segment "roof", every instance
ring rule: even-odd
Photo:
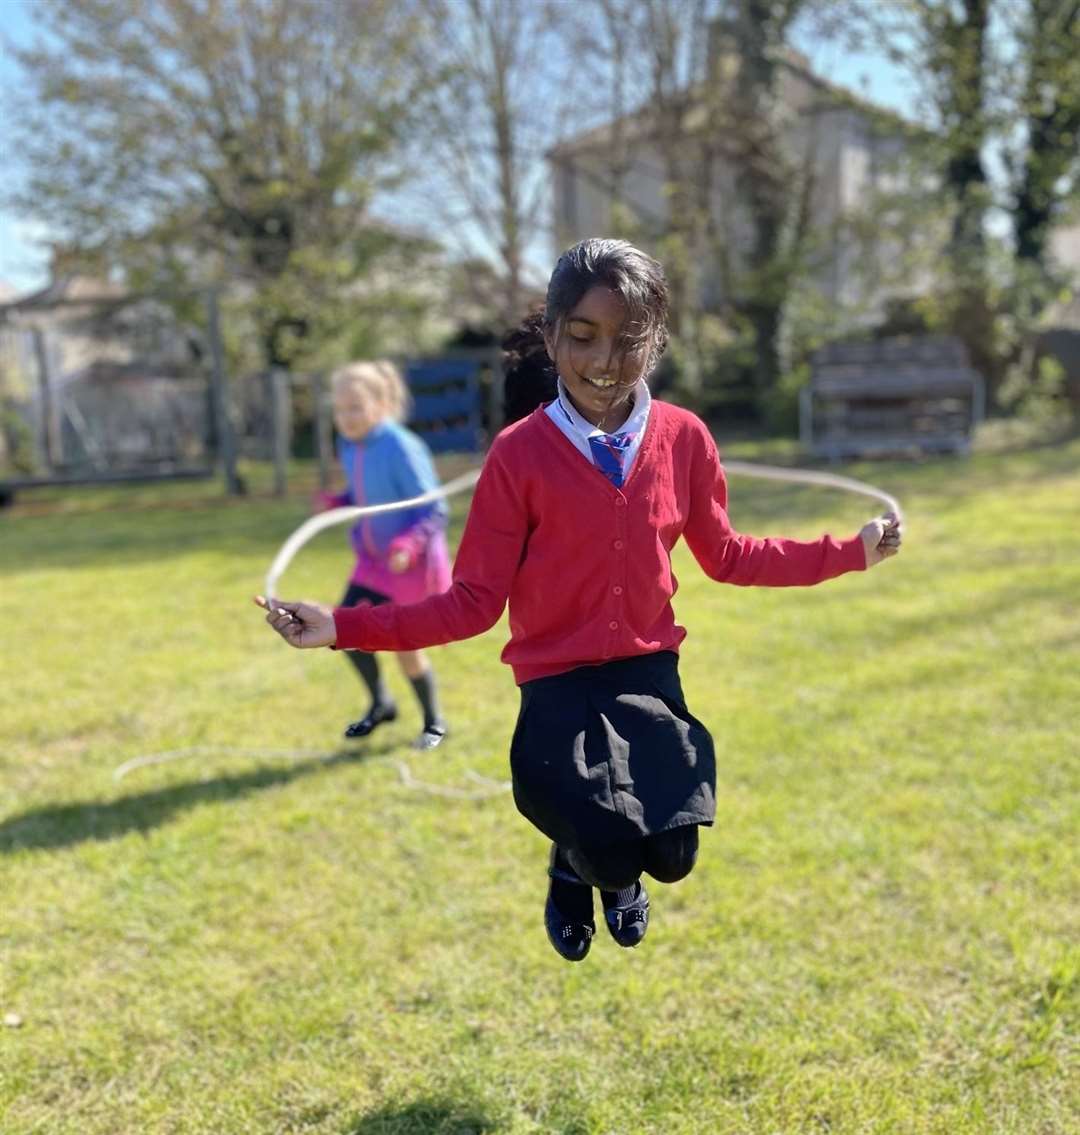
[[[892,110],[874,103],[855,92],[824,78],[812,71],[806,58],[801,52],[791,51],[780,59],[780,65],[818,90],[820,98],[811,101],[801,113],[816,114],[844,107],[855,110],[891,128],[899,135],[928,134],[925,129]],[[652,125],[651,106],[645,104],[632,111],[567,138],[549,149],[546,156],[550,160],[573,156],[582,149],[610,144],[613,140],[614,128],[617,123],[643,131]],[[686,90],[687,109],[692,110],[702,85],[698,83]],[[633,137],[634,129],[627,132]]]
[[[121,284],[98,278],[78,275],[70,275],[57,278],[45,287],[5,303],[0,303],[0,311],[15,312],[25,312],[72,304],[121,300],[127,295],[127,288]]]

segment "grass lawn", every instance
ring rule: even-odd
[[[407,712],[367,742],[343,749],[339,729],[365,707],[343,658],[285,648],[249,604],[278,545],[307,512],[306,468],[289,500],[222,501],[217,484],[27,493],[0,520],[0,578],[9,615],[0,685],[0,1121],[3,1135],[567,1133],[1070,1135],[1080,1129],[1077,804],[1080,689],[1080,441],[1028,451],[842,468],[894,492],[908,511],[906,551],[883,567],[807,590],[748,590],[712,585],[679,548],[677,612],[690,631],[681,666],[689,703],[717,737],[719,811],[693,875],[674,887],[653,886],[653,925],[639,950],[620,951],[602,928],[586,962],[571,966],[554,955],[541,928],[547,846],[504,796],[472,802],[413,791],[400,778],[397,757],[430,784],[469,787],[468,771],[502,780],[517,700],[510,672],[497,661],[506,628],[433,652],[453,733],[442,750],[419,757],[405,749],[418,724],[396,667],[390,679]],[[855,531],[874,505],[846,494],[732,478],[732,519],[745,532],[802,536]],[[349,565],[341,529],[320,535],[288,572],[283,593],[336,598]],[[189,746],[201,753],[113,778],[121,761]]]

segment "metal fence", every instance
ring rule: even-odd
[[[0,496],[33,486],[197,477],[222,473],[229,493],[244,491],[237,469],[238,457],[274,463],[274,492],[285,493],[288,461],[297,450],[316,456],[323,484],[333,475],[332,418],[326,376],[274,372],[226,377],[215,291],[179,296],[134,295],[76,277],[0,308]],[[400,361],[414,402],[408,423],[436,453],[480,453],[501,425],[502,361],[498,351],[487,350]]]

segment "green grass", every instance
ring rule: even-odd
[[[1076,839],[1080,681],[1080,441],[1023,452],[843,468],[893,491],[909,513],[905,554],[881,568],[806,591],[741,590],[710,585],[680,548],[677,612],[691,633],[682,658],[688,701],[717,737],[720,806],[694,875],[676,887],[653,886],[653,927],[638,951],[620,951],[602,930],[586,963],[571,967],[550,951],[541,925],[546,845],[505,798],[461,802],[408,790],[394,763],[417,728],[412,712],[350,752],[339,750],[339,727],[363,707],[352,673],[330,652],[292,652],[270,635],[250,602],[279,543],[306,514],[306,494],[224,503],[215,484],[27,494],[0,521],[0,575],[7,614],[0,696],[0,1017],[0,1130],[6,1135],[292,1132],[362,1135],[503,1132],[825,1135],[868,1133],[1067,1135],[1080,1126],[1076,1031],[1080,968]],[[432,651],[454,733],[442,751],[410,759],[413,774],[444,786],[468,786],[467,770],[502,779],[517,700],[510,673],[497,662],[504,626],[479,639]],[[733,478],[732,517],[744,531],[801,536],[854,530],[870,513],[860,499]],[[286,593],[336,598],[349,564],[339,529],[309,545],[287,576]],[[317,750],[316,760],[213,753],[112,778],[114,768],[131,757],[190,746]]]

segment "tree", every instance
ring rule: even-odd
[[[791,27],[804,4],[803,0],[736,0],[728,26],[738,68],[712,115],[720,129],[730,137],[738,197],[747,204],[752,230],[746,265],[748,286],[735,296],[735,305],[748,320],[753,332],[754,358],[754,387],[759,396],[772,390],[781,376],[779,338],[785,303],[801,266],[803,244],[808,234],[808,210],[813,156],[803,163],[789,151],[783,139],[784,113],[778,98],[778,69]]]
[[[246,279],[258,317],[263,360],[268,366],[289,363],[319,307],[369,272],[372,247],[385,248],[386,240],[372,240],[368,206],[376,189],[395,175],[394,152],[413,121],[409,109],[417,77],[402,64],[412,54],[417,27],[410,4],[395,0],[41,0],[34,10],[46,36],[35,48],[17,53],[27,85],[20,134],[28,175],[15,200],[64,242],[109,265],[122,264],[136,285]]]
[[[603,30],[607,50],[611,163],[608,171],[587,171],[607,186],[612,212],[627,236],[642,238],[664,261],[672,294],[672,328],[684,392],[693,400],[709,402],[718,384],[708,309],[718,302],[725,321],[747,340],[737,368],[757,399],[767,397],[781,374],[779,341],[785,306],[804,265],[813,156],[791,148],[791,113],[779,98],[779,77],[796,18],[811,5],[805,0],[596,0],[592,26]],[[635,144],[653,150],[662,164],[666,207],[661,215],[650,215],[625,197],[624,184],[628,154]]]
[[[936,145],[940,150],[943,180],[952,208],[951,231],[945,254],[950,276],[948,313],[953,329],[963,341],[973,364],[986,377],[992,398],[1003,380],[1001,351],[996,332],[990,274],[987,260],[986,217],[993,200],[984,161],[989,127],[989,72],[998,65],[990,53],[991,0],[962,0],[958,7],[949,0],[915,0],[915,43],[938,115]]]
[[[890,55],[916,78],[926,99],[927,136],[949,215],[949,236],[943,249],[945,323],[964,341],[973,363],[987,379],[991,405],[996,405],[1009,372],[1021,358],[1027,330],[1059,283],[1048,253],[1052,227],[1077,193],[1080,159],[1080,0],[909,0],[885,7],[871,0],[855,0],[847,9],[856,38],[889,45]],[[991,210],[1010,221],[1007,246],[989,234]],[[1003,176],[991,176],[987,158],[993,149],[1005,157]]]
[[[563,39],[563,26],[573,5],[564,0],[422,0],[427,30],[419,63],[433,80],[416,108],[424,126],[412,151],[424,208],[438,216],[442,235],[455,241],[467,260],[483,248],[501,276],[502,288],[497,318],[506,326],[518,323],[524,314],[527,293],[541,273],[530,271],[530,248],[535,248],[538,231],[549,231],[540,214],[548,196],[543,157],[572,98],[574,57]]]
[[[1021,156],[1013,162],[1016,169],[1013,214],[1016,254],[1022,266],[1032,266],[1042,276],[1047,272],[1047,246],[1051,228],[1066,200],[1075,195],[1080,174],[1080,0],[1027,0],[1023,21],[1014,31],[1024,72],[1019,109],[1024,128]]]

